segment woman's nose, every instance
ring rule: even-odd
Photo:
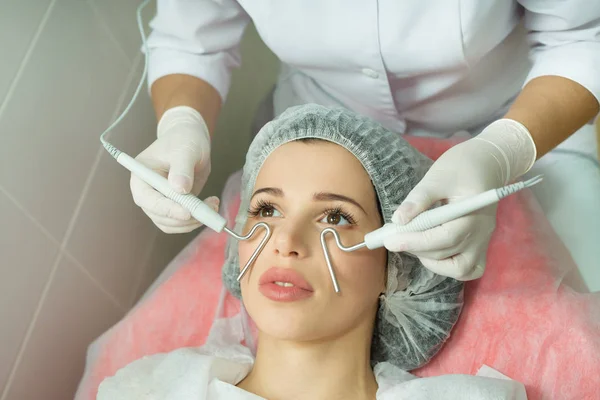
[[[274,254],[284,257],[304,258],[309,254],[310,244],[313,238],[310,237],[311,233],[318,239],[319,234],[309,227],[299,222],[286,221],[285,223],[277,224],[277,226],[273,227],[272,240],[274,244],[273,248]]]

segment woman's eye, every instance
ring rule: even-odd
[[[281,215],[280,214],[274,207],[263,207],[260,211],[260,216],[263,218],[277,217]]]
[[[342,214],[338,213],[329,213],[320,221],[331,225],[347,225],[350,223],[349,222]]]

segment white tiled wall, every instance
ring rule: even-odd
[[[195,234],[171,236],[160,233],[132,202],[128,186],[128,173],[106,155],[99,145],[99,135],[129,100],[141,72],[142,61],[135,15],[140,0],[0,0],[0,400],[59,400],[72,398],[82,371],[87,345],[119,319],[131,306],[167,263]],[[213,146],[213,173],[202,195],[219,194],[227,176],[241,167],[248,140],[248,131],[258,102],[273,83],[277,66],[274,58],[262,45],[254,30],[250,30],[243,41],[244,68],[234,74],[234,84],[218,125]],[[112,142],[134,156],[154,139],[155,121],[149,98],[144,91],[128,118],[111,135]],[[154,14],[151,8],[145,12],[145,21]]]

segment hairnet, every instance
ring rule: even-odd
[[[375,188],[384,222],[390,222],[396,208],[425,174],[432,161],[420,153],[397,134],[387,130],[376,122],[343,109],[330,109],[316,105],[305,105],[288,109],[277,118],[264,126],[254,139],[248,151],[242,177],[241,203],[236,220],[236,231],[241,231],[246,223],[251,196],[258,173],[267,157],[278,147],[291,141],[306,138],[314,138],[336,143],[352,153],[361,163],[369,175]],[[418,259],[403,253],[388,252],[386,293],[381,296],[372,343],[371,360],[373,365],[379,362],[387,361],[405,370],[412,370],[426,363],[441,347],[459,316],[463,301],[462,282],[437,275],[423,267]],[[229,240],[226,251],[226,259],[223,271],[223,280],[226,286],[236,297],[241,298],[241,289],[237,279],[240,269],[237,240]]]

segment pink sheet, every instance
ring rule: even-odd
[[[465,304],[462,315],[447,343],[429,364],[412,372],[421,377],[453,373],[474,374],[485,364],[516,380],[525,383],[529,400],[571,400],[600,399],[600,294],[585,293],[586,289],[569,254],[553,231],[530,192],[523,192],[503,200],[499,206],[497,227],[490,245],[486,274],[480,280],[467,283],[465,290]],[[221,288],[221,268],[224,258],[226,235],[204,230],[173,262],[163,275],[164,281],[154,287],[125,318],[95,341],[89,348],[86,369],[76,397],[80,400],[95,399],[97,388],[101,381],[132,361],[147,355],[203,344],[213,319]],[[410,142],[422,152],[434,159],[454,143],[411,137]],[[231,226],[239,203],[237,190],[229,183],[223,197],[225,212]],[[239,311],[239,302],[229,295],[226,300],[226,315],[233,315]]]

